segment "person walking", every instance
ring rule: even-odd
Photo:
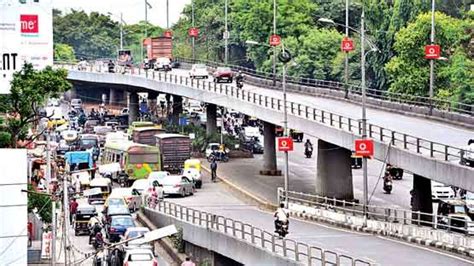
[[[197,265],[193,262],[192,261],[190,257],[186,257],[185,261],[180,265],[183,266],[195,266]]]
[[[70,220],[70,224],[72,225],[73,219],[77,211],[78,203],[77,203],[75,198],[74,197],[70,203],[69,210],[70,210],[70,214],[69,216]]]
[[[211,180],[212,182],[216,182],[217,168],[217,164],[216,159],[213,159],[213,160],[210,165],[211,171]]]

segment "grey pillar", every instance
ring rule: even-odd
[[[264,156],[263,168],[260,172],[261,175],[281,175],[281,171],[277,170],[277,163],[275,143],[276,142],[275,125],[264,121],[264,153],[263,158]]]
[[[425,221],[432,221],[431,215],[419,215],[417,212],[432,214],[433,212],[432,198],[431,185],[431,180],[417,174],[413,174],[413,190],[410,192],[412,197],[411,200],[412,210],[414,211],[412,214],[412,219],[416,220]],[[428,226],[430,225],[422,222],[419,224],[424,224]]]
[[[109,105],[118,105],[117,100],[116,89],[112,88],[110,88],[109,93]]]
[[[129,96],[129,126],[130,124],[138,119],[139,107],[139,98],[137,93],[135,92],[131,92]]]
[[[157,102],[158,92],[149,92],[148,95],[147,100],[148,98],[148,107],[151,114],[156,115],[157,106]]]
[[[348,200],[353,200],[353,185],[351,165],[351,151],[328,142],[319,139],[317,145],[317,154],[316,152],[317,161],[316,194],[333,198]]]
[[[166,102],[166,114],[167,118],[170,113],[171,100],[171,96],[170,94],[166,94],[165,96]]]
[[[217,106],[213,104],[208,104],[206,108],[206,114],[207,118],[206,127],[206,132],[208,136],[213,134],[217,133],[217,114],[216,109],[217,111]]]
[[[182,100],[183,100],[181,96],[173,95],[172,114],[172,124],[177,125],[179,125],[179,117],[183,110],[182,104]]]

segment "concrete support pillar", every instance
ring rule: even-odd
[[[165,96],[166,102],[166,115],[167,117],[170,113],[171,101],[171,96],[170,94],[166,94]]]
[[[130,126],[132,122],[137,121],[139,112],[139,98],[137,93],[136,92],[132,92],[129,96],[129,105],[128,103],[129,109],[129,124]]]
[[[351,165],[351,151],[319,139],[317,145],[317,154],[316,152],[317,162],[316,193],[317,195],[346,200],[353,200],[353,185]]]
[[[413,174],[413,190],[410,192],[412,197],[411,200],[411,204],[413,212],[412,217],[413,220],[432,221],[431,215],[426,215],[415,213],[418,211],[422,213],[426,213],[431,214],[433,213],[432,196],[431,187],[431,180],[417,174]],[[430,224],[421,222],[420,224],[428,225]]]
[[[217,111],[217,106],[213,104],[208,104],[206,108],[206,114],[207,118],[206,127],[206,132],[208,136],[213,134],[216,133],[217,133],[217,114],[216,109]]]
[[[148,107],[151,114],[156,115],[157,107],[157,102],[158,92],[149,92],[148,95],[147,100],[148,98]]]
[[[275,125],[264,121],[263,125],[264,127],[264,153],[263,158],[264,156],[263,168],[260,172],[261,175],[281,175],[281,171],[277,170],[277,161],[275,143],[276,142]]]
[[[181,96],[173,95],[172,114],[172,124],[177,125],[179,125],[179,117],[183,110],[183,104],[182,102],[183,100]]]
[[[112,88],[110,88],[109,93],[109,105],[118,105],[116,89]]]

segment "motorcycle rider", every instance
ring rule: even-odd
[[[97,236],[97,233],[100,233],[102,229],[102,228],[99,223],[100,222],[96,220],[93,226],[92,227],[91,229],[90,227],[89,243],[92,243],[92,238]],[[98,218],[94,217],[92,217],[96,219]]]
[[[312,154],[313,149],[313,145],[310,141],[308,138],[304,145],[305,147],[305,155],[309,153],[307,152],[311,152]]]
[[[243,86],[243,80],[244,78],[242,73],[239,69],[237,76],[236,77],[236,84],[238,88],[242,88]]]
[[[115,71],[115,65],[112,60],[109,60],[108,65],[108,72],[110,73],[114,73]]]
[[[384,190],[389,193],[389,191],[387,191],[387,186],[388,182],[392,182],[392,178],[393,180],[391,173],[390,174],[392,166],[389,164],[387,164],[385,171],[385,172],[383,180],[384,181],[383,186]]]
[[[275,232],[278,232],[278,230],[281,226],[282,225],[289,222],[288,217],[289,219],[289,214],[284,208],[284,204],[282,203],[281,202],[279,207],[274,214],[275,219],[276,218],[274,222],[275,224]]]

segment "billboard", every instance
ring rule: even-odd
[[[20,59],[22,50],[20,46],[21,42],[20,35],[20,23],[19,18],[20,14],[16,4],[7,2],[0,2],[0,94],[5,94],[10,92],[10,82],[12,79],[13,73],[21,68],[21,64]]]

